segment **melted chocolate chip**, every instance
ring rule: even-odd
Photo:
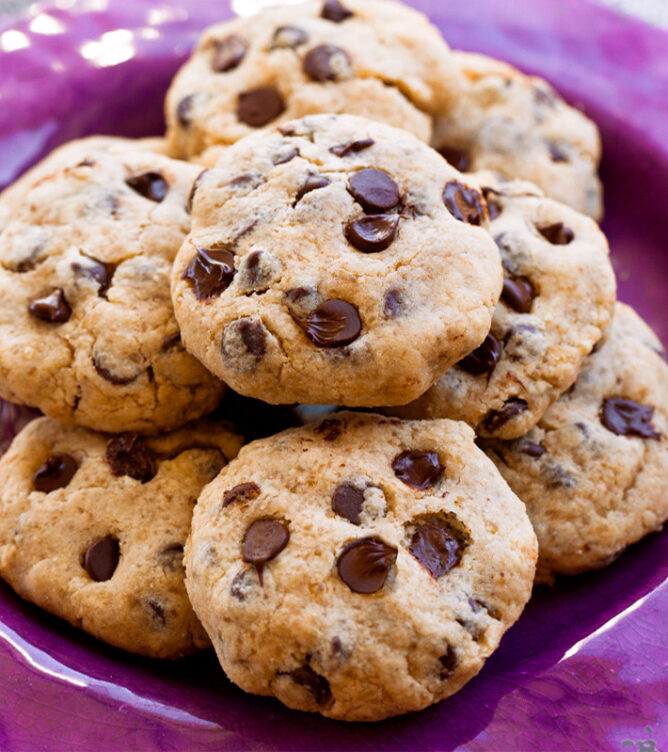
[[[293,25],[283,25],[276,29],[272,38],[272,48],[295,48],[307,42],[309,37],[306,31],[300,27]]]
[[[506,424],[508,421],[526,411],[528,404],[525,400],[518,398],[509,398],[500,410],[490,410],[482,421],[483,428],[489,433],[493,433]]]
[[[395,288],[391,288],[385,293],[384,300],[383,311],[386,318],[395,318],[401,313],[403,306],[403,296],[401,292]]]
[[[453,673],[458,663],[458,660],[456,652],[452,646],[448,645],[445,653],[439,657],[440,667],[440,679],[444,680],[450,677]]]
[[[273,157],[272,162],[275,166],[287,163],[299,155],[299,151],[297,148],[291,147]]]
[[[364,491],[357,488],[349,484],[345,483],[340,485],[333,491],[331,504],[334,512],[343,517],[353,524],[360,525],[360,515],[364,502]]]
[[[353,16],[353,12],[349,10],[338,0],[325,0],[321,12],[321,17],[332,22],[339,23]]]
[[[491,187],[483,187],[482,190],[483,196],[487,204],[488,214],[490,220],[496,219],[501,213],[503,209],[498,197],[499,194]]]
[[[211,62],[211,66],[214,71],[220,73],[227,72],[234,69],[241,63],[245,56],[248,49],[248,43],[240,36],[233,34],[221,40],[216,40],[214,44],[214,51]]]
[[[155,454],[145,442],[144,438],[135,432],[127,432],[116,436],[109,441],[106,448],[105,457],[114,476],[128,476],[143,483],[150,481],[155,475],[157,471]]]
[[[652,424],[652,418],[655,410],[654,406],[643,405],[629,399],[619,398],[608,398],[603,401],[600,413],[601,423],[609,430],[618,435],[625,436],[633,436],[651,439],[660,439],[661,435]]]
[[[78,464],[74,458],[66,454],[56,453],[49,456],[33,475],[33,485],[36,490],[41,492],[48,493],[57,489],[67,486],[78,469]]]
[[[357,308],[343,300],[333,299],[321,304],[309,318],[301,318],[291,311],[291,316],[302,329],[306,335],[316,346],[330,348],[340,347],[349,344],[359,337],[361,330],[361,322]]]
[[[533,286],[529,279],[525,277],[517,277],[513,279],[505,278],[503,284],[502,299],[511,308],[520,313],[529,313],[536,294]]]
[[[464,172],[468,171],[471,164],[471,160],[469,155],[465,150],[452,147],[443,146],[437,149],[438,153],[445,158],[447,162],[458,170]]]
[[[478,191],[467,186],[455,180],[451,180],[445,186],[443,194],[443,202],[450,213],[458,220],[474,225],[482,225],[487,219],[487,214],[486,203],[483,197]]]
[[[319,82],[339,80],[350,76],[351,68],[351,60],[347,52],[341,48],[330,44],[316,46],[307,52],[303,60],[303,67],[306,74],[312,79]]]
[[[192,211],[194,198],[196,193],[199,188],[204,177],[209,171],[209,169],[205,169],[197,176],[193,183],[186,202],[186,210],[189,215]]]
[[[332,697],[329,683],[326,678],[316,673],[307,665],[303,666],[290,672],[281,672],[281,675],[289,676],[296,683],[306,688],[312,695],[317,705],[323,705],[329,703]]]
[[[231,283],[235,275],[234,254],[228,249],[209,249],[197,247],[197,252],[183,274],[182,279],[188,280],[198,300],[209,301],[221,295]]]
[[[561,146],[555,143],[549,143],[548,147],[551,159],[554,162],[568,162],[568,156]]]
[[[91,263],[85,265],[78,262],[72,263],[72,270],[77,274],[82,275],[98,283],[99,287],[98,294],[101,295],[107,290],[111,282],[116,266],[115,264],[102,262],[92,257],[87,257]]]
[[[34,316],[45,321],[55,323],[62,323],[68,321],[71,315],[71,309],[61,288],[55,288],[49,295],[31,302],[28,307],[29,312]]]
[[[110,383],[116,385],[126,385],[135,381],[139,376],[139,372],[131,373],[126,376],[121,376],[106,368],[101,364],[100,357],[96,355],[92,358],[93,365],[97,373],[104,379]]]
[[[549,225],[543,226],[537,228],[541,235],[550,243],[556,245],[568,245],[574,238],[574,234],[572,230],[564,225],[562,222],[558,222]]]
[[[391,464],[397,478],[406,484],[417,489],[422,490],[434,486],[441,476],[444,469],[436,452],[429,451],[405,450],[396,456]]]
[[[330,180],[324,176],[318,175],[308,175],[304,183],[297,193],[293,206],[294,206],[308,193],[325,187],[330,184]]]
[[[530,442],[524,442],[519,446],[519,450],[521,453],[533,458],[538,458],[542,456],[546,451],[545,447],[541,444]]]
[[[374,139],[370,138],[366,138],[349,142],[348,143],[332,146],[329,151],[339,157],[343,157],[351,153],[357,153],[373,146],[375,143]]]
[[[266,337],[265,330],[262,324],[248,319],[240,319],[236,324],[242,342],[247,352],[259,361],[264,357],[266,350]]]
[[[397,184],[386,172],[373,168],[365,168],[353,174],[349,182],[349,191],[358,203],[369,213],[381,213],[393,209],[399,202],[400,198]]]
[[[456,364],[465,371],[474,375],[479,375],[487,373],[492,374],[501,355],[501,345],[494,335],[490,332],[480,346]]]
[[[325,419],[314,428],[315,433],[323,434],[323,439],[327,441],[333,441],[341,434],[343,427],[341,421],[334,419]]]
[[[258,128],[267,124],[282,114],[285,108],[283,99],[279,91],[274,86],[262,86],[239,94],[237,114],[239,120],[251,127]]]
[[[83,566],[91,578],[98,582],[110,580],[113,575],[118,565],[120,554],[119,543],[116,538],[109,536],[92,543],[86,550],[83,557]]]
[[[191,94],[186,96],[179,101],[176,112],[177,120],[180,126],[185,129],[189,128],[191,124],[191,116],[192,106],[194,99],[194,95]]]
[[[242,557],[244,561],[253,565],[256,569],[261,585],[263,568],[267,562],[275,558],[286,546],[289,540],[289,531],[286,523],[280,520],[269,518],[261,518],[253,522],[246,531],[242,543]]]
[[[408,550],[430,574],[435,579],[442,577],[460,562],[464,550],[468,542],[468,536],[462,534],[461,528],[450,520],[437,514],[431,514],[421,519],[415,527]]]
[[[345,546],[337,561],[338,574],[351,591],[366,594],[376,593],[384,585],[390,568],[396,559],[398,549],[375,537],[369,537],[355,540]]]
[[[239,484],[224,492],[222,506],[223,508],[234,502],[246,503],[252,501],[260,495],[261,491],[258,485],[253,482],[249,482],[245,483]]]
[[[376,215],[365,216],[349,222],[346,228],[346,236],[348,240],[356,249],[366,253],[375,253],[387,249],[395,239],[400,217],[398,214],[374,214]]]
[[[168,191],[168,185],[162,174],[158,172],[147,172],[145,173],[129,177],[126,181],[127,185],[145,198],[159,203],[164,199]]]

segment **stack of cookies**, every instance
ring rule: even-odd
[[[390,0],[311,0],[209,28],[166,95],[167,137],[137,141],[98,137],[71,143],[56,151],[0,196],[1,396],[44,412],[21,431],[0,462],[0,574],[20,595],[119,648],[170,659],[213,645],[227,677],[250,693],[275,696],[288,706],[346,720],[375,720],[425,707],[455,692],[477,672],[528,603],[534,583],[603,566],[668,518],[668,371],[658,339],[629,307],[617,302],[607,243],[596,222],[601,212],[598,129],[543,82],[484,56],[452,51],[423,15]]]

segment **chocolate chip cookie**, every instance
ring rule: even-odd
[[[208,640],[189,603],[184,586],[183,549],[189,530],[193,506],[203,486],[237,453],[242,441],[222,426],[203,419],[172,433],[146,438],[132,432],[110,436],[79,427],[63,426],[49,418],[38,418],[22,430],[0,462],[0,575],[24,598],[113,645],[135,653],[153,657],[174,658],[207,646]]]
[[[229,147],[214,168],[200,176],[193,200],[193,229],[177,256],[172,281],[173,303],[186,348],[236,391],[273,403],[339,404],[361,406],[403,404],[423,393],[447,368],[480,344],[487,334],[502,282],[498,249],[483,226],[488,222],[485,198],[435,152],[407,132],[351,115],[314,115],[264,131]]]
[[[28,404],[61,421],[109,431],[134,430],[145,432],[174,428],[215,408],[225,387],[183,349],[171,303],[169,281],[173,259],[189,229],[188,197],[199,169],[149,150],[146,143],[101,137],[71,143],[59,149],[0,196],[0,395],[10,401]]]
[[[493,170],[507,178],[520,178],[534,182],[549,196],[599,220],[602,213],[602,191],[597,172],[601,149],[600,138],[596,125],[579,111],[567,105],[548,83],[539,78],[525,75],[510,65],[482,55],[458,51],[451,54],[459,73],[458,96],[454,107],[449,107],[434,119],[433,145],[455,166],[464,172],[485,169]]]
[[[589,358],[574,387],[553,404],[536,427],[515,442],[489,441],[483,445],[510,486],[524,501],[538,537],[540,554],[538,581],[548,581],[554,573],[572,574],[605,566],[630,545],[668,520],[668,372],[663,349],[654,334],[629,306],[618,303],[607,341]]]
[[[450,106],[456,93],[457,76],[447,45],[423,14],[398,3],[381,0],[313,0],[298,5],[268,9],[258,14],[211,27],[204,32],[192,57],[175,77],[165,103],[169,146],[175,156],[192,158],[214,144],[234,142],[259,128],[314,113],[345,113],[359,115],[407,129],[428,142],[431,132],[431,113]]]
[[[293,429],[248,445],[199,496],[186,553],[187,591],[230,679],[250,693],[273,695],[290,707],[345,720],[375,720],[425,707],[455,692],[479,671],[507,628],[516,621],[531,593],[537,545],[524,508],[475,444],[473,432],[464,424],[445,420],[409,422],[350,412],[334,414],[317,425]]]
[[[530,183],[500,181],[488,173],[466,176],[486,197],[491,219],[489,229],[500,250],[505,276],[502,297],[495,310],[491,329],[483,343],[442,376],[436,384],[414,402],[390,412],[404,417],[419,418],[447,417],[466,421],[481,435],[509,439],[519,437],[535,425],[545,411],[575,380],[585,358],[604,334],[612,317],[615,300],[615,278],[609,259],[607,240],[594,221],[570,208],[545,197]]]

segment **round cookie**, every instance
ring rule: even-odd
[[[371,414],[337,413],[317,425],[293,429],[247,445],[199,497],[186,550],[186,586],[194,608],[210,636],[227,676],[248,692],[275,696],[291,708],[318,712],[335,719],[370,721],[422,708],[453,693],[479,671],[507,628],[517,620],[531,593],[537,544],[523,506],[474,444],[474,434],[465,424],[448,421],[404,422]]]
[[[602,215],[602,190],[597,171],[601,150],[600,137],[596,125],[583,114],[565,103],[545,80],[532,76],[527,76],[508,64],[482,55],[458,51],[451,54],[459,73],[458,97],[454,107],[448,107],[435,117],[432,144],[455,166],[463,172],[488,169],[508,178],[520,178],[535,183],[549,196],[597,219]]]
[[[312,113],[349,113],[403,127],[427,142],[432,132],[429,114],[452,104],[458,79],[447,45],[422,13],[389,0],[313,0],[299,4],[263,10],[258,14],[213,26],[204,32],[192,56],[175,77],[166,99],[169,146],[175,156],[192,158],[212,145],[232,143],[262,126],[273,125]]]
[[[609,256],[607,240],[594,221],[566,206],[544,197],[536,187],[519,181],[509,182],[496,179],[489,172],[465,176],[469,182],[478,186],[487,199],[491,219],[489,230],[500,248],[505,277],[502,296],[495,310],[490,332],[482,345],[443,375],[435,385],[413,403],[389,411],[404,418],[448,418],[464,420],[480,435],[508,439],[519,437],[536,424],[545,411],[575,380],[585,358],[604,334],[612,317],[615,300],[615,279]]]
[[[215,408],[225,387],[183,349],[171,303],[169,281],[173,259],[191,225],[186,205],[198,168],[149,150],[155,140],[146,142],[100,137],[73,142],[54,152],[0,196],[0,294],[4,302],[0,311],[0,395],[10,401],[28,404],[61,421],[107,431],[136,430],[146,432],[174,428]]]
[[[116,647],[151,657],[174,658],[208,646],[208,640],[191,607],[184,588],[183,547],[189,531],[193,505],[201,490],[238,451],[241,439],[212,421],[200,420],[172,433],[146,438],[132,432],[111,437],[79,427],[63,426],[49,418],[40,418],[25,426],[0,461],[0,574],[22,597]]]
[[[274,403],[340,404],[359,406],[403,404],[423,393],[447,368],[480,344],[489,330],[492,311],[500,293],[502,281],[498,250],[483,226],[487,220],[486,203],[480,192],[465,185],[465,178],[426,145],[409,134],[380,123],[346,115],[314,115],[251,136],[227,149],[215,167],[201,175],[193,200],[193,229],[176,258],[172,280],[172,296],[185,347],[236,391]]]
[[[630,307],[618,302],[608,338],[598,351],[591,355],[574,386],[547,411],[537,426],[515,442],[488,440],[483,445],[508,483],[525,503],[539,541],[538,582],[550,581],[553,573],[574,574],[607,565],[629,545],[662,526],[668,517],[668,370],[661,345],[655,335]]]

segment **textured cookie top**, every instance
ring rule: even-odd
[[[661,345],[655,335],[630,307],[618,302],[608,338],[598,351],[591,355],[574,386],[547,411],[538,425],[524,437],[512,442],[489,441],[488,452],[509,484],[525,503],[540,542],[539,580],[546,580],[552,572],[573,573],[605,566],[635,540],[660,527],[668,517],[668,370]]]
[[[510,65],[482,55],[458,51],[451,54],[458,71],[457,99],[454,106],[449,105],[434,120],[433,144],[454,165],[463,171],[491,169],[508,178],[519,178],[532,181],[545,191],[547,195],[597,219],[602,215],[601,186],[596,173],[600,157],[600,137],[596,125],[579,111],[567,105],[548,83],[539,78],[525,75]]]
[[[483,226],[487,220],[485,199],[435,152],[406,132],[353,116],[316,115],[248,137],[226,150],[215,168],[202,174],[193,200],[193,229],[176,258],[172,283],[173,302],[186,347],[236,391],[268,401],[359,405],[402,404],[424,392],[444,370],[481,343],[487,333],[502,281],[498,250]]]
[[[234,142],[259,127],[314,113],[343,112],[367,117],[410,130],[425,141],[431,134],[431,113],[452,103],[457,81],[447,45],[425,16],[403,5],[385,0],[315,0],[304,3],[265,10],[258,14],[211,27],[204,32],[193,55],[176,76],[166,100],[169,145],[175,156],[195,156],[211,145]]]
[[[607,240],[594,221],[566,206],[540,195],[540,191],[529,183],[500,181],[487,172],[465,177],[486,195],[491,220],[489,230],[500,250],[505,276],[502,297],[495,310],[490,333],[481,346],[444,374],[438,382],[416,401],[393,412],[401,416],[414,418],[443,417],[465,420],[481,435],[508,439],[518,437],[535,425],[550,404],[574,382],[585,358],[603,335],[612,317],[615,300],[615,277],[609,260]]]
[[[70,143],[55,152],[0,196],[0,293],[4,302],[0,311],[0,394],[9,400],[29,404],[60,420],[109,431],[133,430],[150,431],[175,427],[214,408],[224,387],[182,348],[170,298],[169,281],[173,259],[191,225],[186,206],[198,168],[148,150],[144,143],[110,138],[94,138]]]
[[[274,695],[289,706],[347,720],[374,720],[423,707],[456,691],[479,670],[506,630],[518,617],[530,594],[536,554],[536,540],[522,505],[473,442],[474,434],[465,424],[448,421],[405,422],[369,414],[337,413],[317,425],[290,430],[248,445],[200,495],[186,552],[187,588],[194,607],[213,642],[227,675],[248,692]]]
[[[111,644],[142,655],[173,658],[207,646],[208,640],[189,604],[184,587],[183,548],[189,531],[193,506],[200,491],[239,450],[241,439],[213,422],[201,420],[172,433],[145,439],[131,432],[113,437],[78,427],[62,426],[50,418],[38,418],[22,430],[0,462],[0,574],[21,596]]]

